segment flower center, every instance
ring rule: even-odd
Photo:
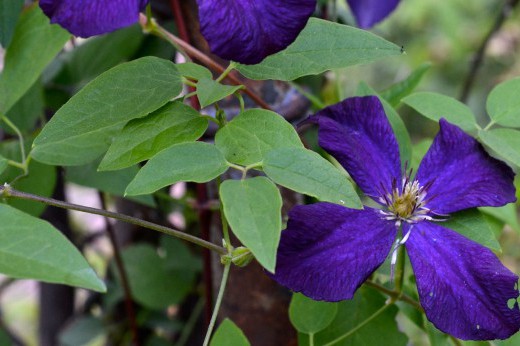
[[[431,211],[425,207],[426,189],[425,187],[420,185],[418,181],[410,181],[408,176],[403,179],[401,188],[393,187],[391,192],[387,193],[380,198],[381,203],[387,206],[387,211],[381,211],[387,220],[396,220],[396,226],[400,226],[402,221],[410,223],[414,223],[425,220],[432,219],[427,214]]]
[[[417,181],[412,182],[408,182],[403,188],[401,192],[396,188],[392,193],[387,195],[388,202],[390,202],[388,206],[389,211],[393,213],[397,218],[402,219],[409,219],[414,213],[417,209],[423,206],[423,201],[426,194],[422,192],[422,189]]]

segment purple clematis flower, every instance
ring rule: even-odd
[[[520,329],[520,312],[516,299],[519,294],[517,287],[518,276],[509,271],[489,249],[443,226],[438,217],[464,209],[485,206],[500,206],[515,201],[514,173],[507,165],[489,156],[478,142],[456,126],[441,118],[439,132],[421,163],[415,178],[402,173],[398,145],[379,99],[370,97],[350,98],[319,112],[308,121],[319,124],[319,144],[342,164],[365,194],[380,204],[382,209],[366,207],[361,210],[350,209],[340,205],[326,203],[298,206],[291,210],[287,227],[282,233],[274,279],[294,291],[302,293],[316,300],[337,301],[352,298],[356,290],[385,260],[389,253],[395,253],[396,247],[404,245],[410,258],[417,282],[419,297],[428,319],[440,330],[461,339],[487,340],[507,338]],[[403,238],[395,240],[401,225]]]
[[[361,28],[366,29],[370,28],[384,19],[398,6],[400,0],[387,0],[383,1],[379,0],[347,0],[350,8],[353,13],[356,20],[357,25]]]
[[[316,7],[316,0],[197,0],[199,7],[199,16],[201,31],[207,41],[213,53],[225,59],[232,60],[242,63],[253,64],[260,62],[267,56],[282,50],[292,43],[304,27]]]
[[[304,27],[316,7],[317,0],[197,0],[199,7],[199,17],[202,33],[208,42],[212,52],[223,58],[246,64],[254,64],[258,63],[268,56],[284,49],[293,42]],[[395,9],[400,0],[347,0],[352,10],[358,24],[362,28],[369,28],[383,19]]]
[[[201,31],[208,42],[213,53],[223,58],[246,64],[258,63],[268,56],[284,49],[294,41],[306,24],[317,4],[317,0],[198,0]],[[40,0],[40,6],[45,14],[50,18],[52,23],[58,23],[76,36],[87,37],[107,33],[136,23],[140,13],[150,0]],[[398,4],[400,0],[388,0],[381,3],[376,0],[347,0],[360,27],[369,28],[386,17]]]
[[[57,23],[76,36],[87,37],[107,33],[133,24],[137,22],[139,17],[139,12],[145,8],[149,0],[112,0],[108,1],[104,0],[40,0],[39,4],[44,13],[51,19],[51,23]]]

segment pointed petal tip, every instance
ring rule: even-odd
[[[428,195],[435,196],[426,206],[433,211],[440,214],[447,214],[461,210],[483,206],[498,207],[516,201],[514,181],[514,171],[505,163],[490,156],[479,142],[457,126],[450,123],[442,117],[439,122],[440,129],[430,148],[419,166],[416,177],[422,184],[431,184],[428,190]]]
[[[397,141],[380,100],[375,96],[366,96],[348,98],[337,104],[324,108],[307,121],[319,124],[319,145],[334,157],[349,173],[367,196],[379,197],[392,190],[392,181],[401,181],[401,167],[399,149]]]
[[[362,29],[369,29],[389,16],[396,8],[401,0],[387,0],[383,1],[377,0],[347,0],[348,3],[356,20],[357,25]]]
[[[406,246],[416,278],[420,300],[427,317],[439,330],[464,340],[482,340],[505,339],[517,332],[520,327],[520,311],[517,304],[509,308],[510,300],[516,300],[519,294],[517,282],[519,277],[508,270],[490,250],[464,237],[456,232],[433,223],[421,222],[415,226]]]
[[[313,299],[333,302],[352,298],[357,289],[385,260],[389,252],[396,234],[395,227],[390,223],[380,218],[378,213],[374,209],[368,208],[361,210],[351,209],[335,204],[322,202],[311,205],[294,207],[290,212],[288,227],[282,234],[280,245],[278,251],[276,273],[269,276],[277,282],[295,292],[299,292]]]

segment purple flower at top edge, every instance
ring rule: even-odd
[[[290,211],[287,229],[282,232],[274,279],[291,290],[302,293],[316,300],[337,301],[352,298],[356,290],[385,260],[390,252],[394,256],[399,245],[405,245],[415,274],[420,301],[428,319],[440,330],[461,339],[486,340],[508,338],[520,329],[520,311],[516,299],[519,294],[517,287],[518,276],[508,270],[489,249],[443,226],[441,221],[449,214],[460,210],[484,206],[501,206],[515,201],[514,173],[506,164],[489,156],[479,143],[456,126],[441,118],[440,130],[420,165],[415,177],[402,173],[398,145],[379,99],[370,96],[349,99],[320,111],[308,120],[319,125],[319,145],[336,158],[348,172],[365,194],[381,205],[381,210],[368,207],[358,210],[331,203],[319,203],[295,207]],[[399,227],[402,226],[402,239],[396,239]]]
[[[284,49],[293,42],[304,27],[316,6],[317,0],[197,0],[201,31],[213,52],[222,58],[246,64],[256,64],[268,56]],[[40,6],[45,14],[50,18],[52,23],[57,23],[76,36],[87,37],[107,33],[133,24],[138,21],[139,12],[143,10],[150,0],[40,0]],[[382,2],[375,0],[347,0],[359,26],[364,29],[369,28],[389,15],[398,4],[400,0],[389,0]]]
[[[398,5],[400,0],[383,0],[385,1],[377,0],[347,0],[350,8],[356,20],[357,25],[361,28],[365,29],[370,28],[387,17]]]
[[[199,7],[199,17],[202,34],[208,42],[213,53],[225,59],[231,60],[246,64],[255,64],[260,62],[266,57],[284,49],[293,42],[304,27],[316,6],[317,0],[197,0]],[[347,0],[352,10],[358,24],[362,28],[369,28],[389,15],[398,4],[400,0]]]
[[[75,36],[86,37],[107,33],[133,24],[137,22],[139,17],[139,12],[145,8],[149,0],[86,0],[40,0],[39,4],[43,12],[51,19],[51,23],[57,23],[66,29]]]
[[[209,44],[211,51],[222,58],[248,64],[254,64],[259,62],[267,56],[282,50],[292,43],[306,24],[309,18],[316,8],[316,0],[197,0],[199,8],[199,17],[201,32]]]

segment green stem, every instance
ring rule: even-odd
[[[497,123],[493,120],[491,120],[488,124],[483,130],[484,131],[485,131],[489,130],[492,126],[496,124]]]
[[[243,172],[246,168],[242,166],[234,164],[230,162],[226,162],[226,164],[230,167]]]
[[[330,346],[335,344],[347,338],[369,323],[377,317],[383,312],[391,306],[392,306],[394,302],[393,298],[389,303],[383,306],[366,319],[355,327],[346,333],[337,338],[332,341],[325,344],[322,346]]]
[[[16,134],[19,139],[21,156],[22,156],[22,162],[20,168],[25,172],[23,173],[27,173],[27,166],[26,161],[25,146],[23,136],[21,132],[17,126],[12,122],[11,122],[9,118],[3,114],[0,113],[0,119],[8,125]]]
[[[310,333],[309,336],[309,346],[314,346],[314,333]]]
[[[400,295],[402,294],[402,290],[404,281],[404,274],[406,261],[405,260],[405,248],[402,244],[397,251],[398,251],[398,256],[396,265],[395,282],[395,291]]]
[[[208,115],[200,115],[204,118],[208,119],[210,121],[215,123],[220,126],[221,125],[219,121],[213,117]]]
[[[24,171],[25,171],[25,165],[22,165],[24,164],[11,160],[9,160],[7,161],[8,165],[18,168]]]
[[[197,87],[197,83],[190,80],[186,78],[182,78],[182,83],[192,87]]]
[[[363,284],[365,285],[373,288],[383,293],[396,300],[399,300],[409,304],[419,311],[424,313],[424,311],[420,303],[410,297],[406,295],[401,292],[401,293],[389,289],[372,281],[368,280]]]
[[[241,113],[244,112],[245,108],[245,103],[243,97],[240,92],[236,92],[235,95],[238,98],[240,106]]]
[[[236,63],[232,61],[231,61],[228,66],[216,80],[216,81],[220,83],[223,79],[227,77],[229,73],[235,69],[236,65]]]
[[[322,101],[312,94],[304,90],[301,86],[294,82],[289,82],[289,84],[310,101],[315,108],[320,109],[325,108],[326,106]]]
[[[449,335],[451,336],[449,336],[452,341],[453,342],[455,346],[462,346],[462,344],[459,339],[455,338],[456,337]]]
[[[226,244],[225,245],[229,254],[231,254],[233,250],[233,248],[231,244],[229,233],[229,229],[227,220],[224,212],[223,203],[220,203],[220,211],[222,226],[222,230],[224,238]],[[220,175],[218,178],[217,176],[217,189],[220,190],[220,186],[222,182]]]
[[[227,250],[220,246],[183,232],[134,217],[123,214],[100,209],[73,204],[53,199],[18,191],[13,189],[9,185],[0,186],[0,197],[11,198],[15,198],[34,201],[61,208],[99,215],[122,221],[145,228],[153,230],[172,236],[176,237],[216,252],[221,255],[227,254]]]
[[[227,263],[224,267],[222,279],[217,298],[213,312],[203,344],[203,346],[208,346],[212,332],[214,328],[216,320],[224,294],[229,274],[231,263]]]

